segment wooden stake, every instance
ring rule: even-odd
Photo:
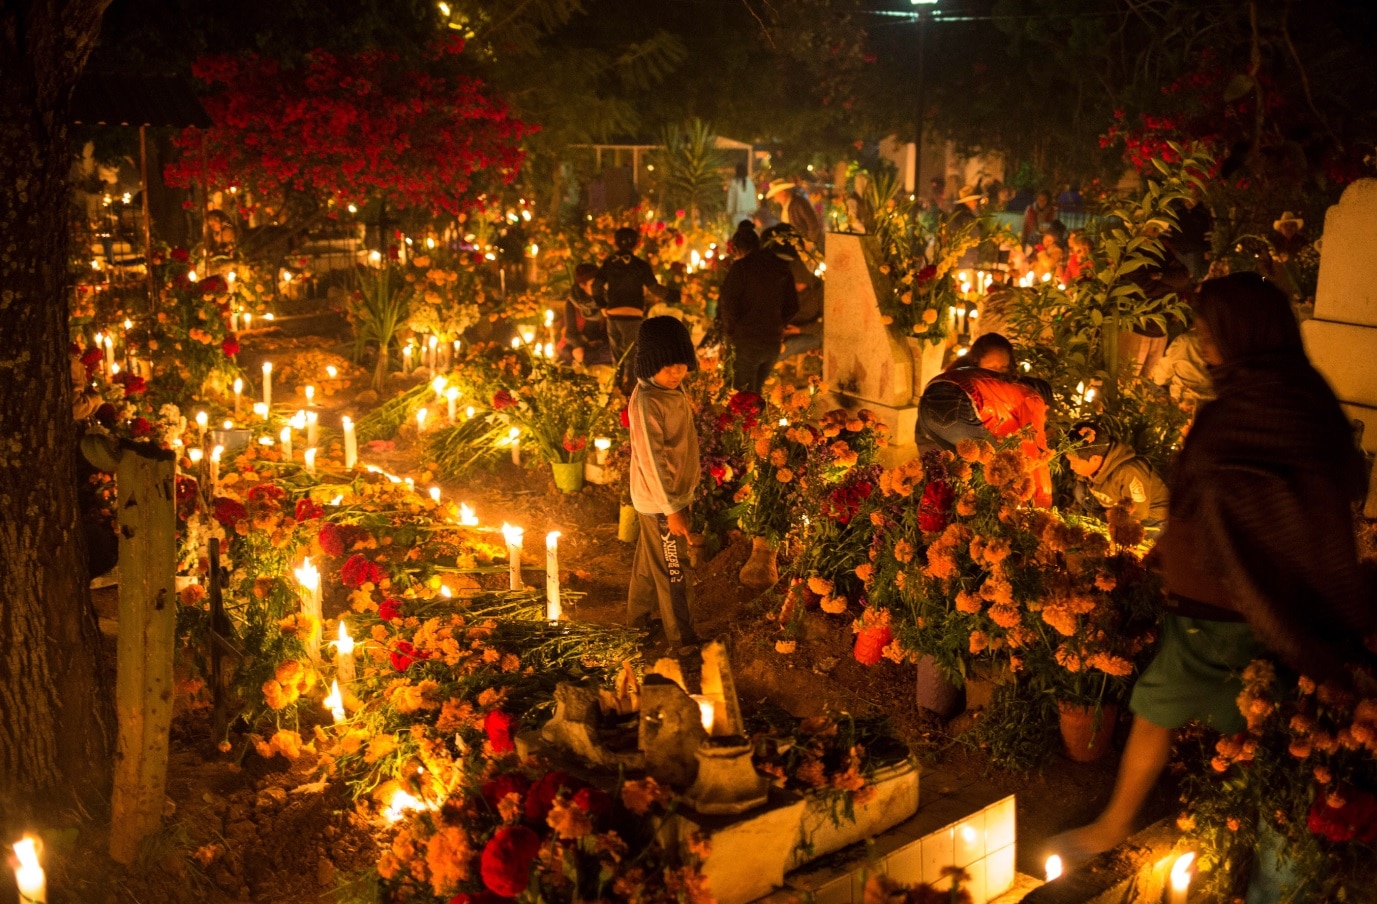
[[[173,662],[176,610],[175,586],[175,527],[174,454],[147,444],[121,443],[116,474],[121,577],[119,588],[119,633],[117,643],[116,709],[118,725],[109,853],[117,862],[128,865],[135,861],[143,841],[159,829],[163,812],[173,700]]]

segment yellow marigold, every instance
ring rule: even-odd
[[[792,481],[795,475],[791,469],[785,468],[781,468],[775,473],[776,480],[782,483],[788,483]]]
[[[738,504],[743,502],[751,496],[751,488],[750,484],[743,484],[736,492],[733,496],[733,502]]]
[[[873,564],[867,562],[857,567],[854,572],[857,577],[862,581],[868,584],[873,579]]]
[[[770,452],[769,458],[772,465],[777,468],[783,467],[787,464],[788,458],[787,452],[783,449],[775,449]]]
[[[973,654],[979,654],[988,648],[989,644],[989,637],[983,631],[973,631],[969,638],[969,651]]]
[[[369,741],[364,757],[365,762],[371,764],[385,757],[395,749],[397,745],[394,736],[390,734],[380,734],[375,736]]]
[[[1013,606],[1013,589],[1011,583],[1003,578],[992,575],[983,582],[980,589],[980,596],[993,604],[1001,606]]]
[[[1127,676],[1132,673],[1132,665],[1127,659],[1103,653],[1095,653],[1086,659],[1087,665],[1109,675],[1119,677]]]
[[[901,539],[895,545],[893,552],[894,558],[901,563],[907,563],[912,560],[915,552],[913,545],[907,539]]]
[[[811,591],[819,596],[827,596],[833,593],[834,587],[833,582],[819,576],[813,576],[808,579],[807,583],[808,587]]]
[[[889,660],[898,664],[904,663],[908,658],[908,654],[901,644],[898,640],[894,640],[883,648],[882,655]]]
[[[982,610],[983,604],[979,595],[966,590],[962,590],[958,592],[955,601],[955,608],[960,612],[968,614],[977,614]]]
[[[261,687],[265,701],[272,710],[281,710],[297,700],[299,694],[294,683],[288,689],[274,679],[268,679]]]
[[[668,803],[673,797],[671,790],[656,782],[654,778],[648,776],[644,779],[624,782],[621,791],[621,798],[625,807],[635,815],[643,816],[655,805]]]
[[[552,803],[551,808],[547,816],[547,823],[562,840],[576,840],[591,834],[593,829],[591,816],[581,808],[573,804],[567,799],[556,798]]]
[[[775,642],[775,648],[776,652],[784,655],[795,653],[797,646],[797,642],[792,640],[780,640]]]
[[[885,527],[886,521],[885,516],[879,512],[872,512],[870,515],[870,519],[873,526],[881,528]]]
[[[1310,756],[1312,749],[1312,744],[1308,740],[1298,739],[1293,739],[1288,746],[1288,752],[1294,757],[1298,759],[1304,759]]]
[[[837,596],[824,596],[820,601],[820,607],[822,611],[828,614],[843,614],[847,609],[849,601],[846,596]]]
[[[980,461],[980,446],[976,441],[968,439],[962,439],[957,442],[956,449],[957,456],[964,461],[970,463],[974,463]]]
[[[1113,575],[1105,572],[1101,572],[1096,575],[1094,583],[1097,589],[1107,593],[1113,591],[1117,585],[1117,578]]]
[[[767,459],[770,455],[771,450],[769,436],[758,438],[755,442],[754,447],[757,459]]]
[[[1054,655],[1055,660],[1064,668],[1068,671],[1074,673],[1081,671],[1082,667],[1082,661],[1080,656],[1063,645],[1057,649]]]
[[[1078,626],[1076,617],[1065,605],[1057,604],[1045,605],[1041,613],[1041,617],[1044,622],[1051,626],[1060,634],[1064,636],[1072,636],[1077,632]]]
[[[935,323],[938,317],[937,309],[929,308],[924,310],[921,316],[922,321],[924,324],[931,325]]]
[[[961,460],[954,460],[948,464],[946,468],[948,477],[954,481],[960,482],[969,481],[973,475],[973,470],[970,464]]]
[[[461,884],[469,879],[472,854],[469,838],[462,828],[455,826],[442,826],[427,842],[425,860],[430,873],[430,880],[436,896],[446,897],[457,893]]]
[[[1319,765],[1314,768],[1313,773],[1316,782],[1322,785],[1331,783],[1333,777],[1329,768],[1323,765]]]
[[[990,565],[997,565],[1007,559],[1012,552],[1011,544],[1007,538],[997,537],[988,541],[983,552],[984,561]]]
[[[957,501],[955,510],[958,515],[964,517],[971,517],[977,512],[977,497],[974,491],[972,490],[963,494]]]
[[[804,425],[797,428],[796,437],[796,441],[803,445],[811,445],[815,442],[816,437],[812,430]]]
[[[1020,614],[1018,609],[1009,605],[998,604],[991,607],[988,614],[992,621],[999,626],[1006,629],[1010,629],[1016,626],[1020,620]]]

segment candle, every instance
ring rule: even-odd
[[[500,293],[504,298],[506,293],[505,286],[505,268],[499,268]]]
[[[474,416],[475,412],[475,408],[472,406],[467,406],[465,410],[465,420],[471,420]]]
[[[309,447],[304,452],[304,462],[307,473],[314,475],[316,473],[315,466],[315,461],[317,450],[315,447]]]
[[[330,380],[336,379],[338,375],[338,369],[332,365],[327,365],[326,369],[327,375]]]
[[[338,679],[332,681],[330,694],[323,701],[324,706],[331,712],[334,723],[338,724],[345,720],[346,714]]]
[[[429,411],[423,407],[416,412],[417,429],[418,435],[424,432],[426,419]]]
[[[307,556],[303,561],[303,565],[294,571],[300,586],[301,613],[311,619],[311,630],[306,639],[307,652],[313,661],[319,661],[320,643],[321,594],[320,574]]]
[[[438,505],[440,503],[441,495],[440,487],[434,486],[429,489],[429,495],[433,502]]]
[[[248,331],[251,327],[253,317],[252,313],[246,311],[242,313],[243,321],[243,326],[245,331]],[[270,314],[268,319],[271,319]]]
[[[410,373],[411,369],[412,353],[413,347],[409,342],[403,349],[403,373],[405,374]]]
[[[1170,871],[1170,884],[1168,898],[1168,904],[1187,904],[1189,889],[1192,878],[1192,867],[1196,856],[1194,852],[1188,852],[1177,857]]]
[[[711,698],[701,695],[691,695],[691,697],[698,705],[700,712],[700,721],[705,731],[710,735],[712,734],[712,726],[715,719],[715,705]]]
[[[594,439],[595,457],[595,464],[602,466],[606,465],[611,444],[610,438],[600,437]]]
[[[511,427],[509,433],[512,450],[511,455],[513,465],[521,466],[520,445],[520,431],[518,427]]]
[[[318,446],[318,413],[315,411],[309,411],[305,413],[305,420],[307,431],[308,441],[308,445],[313,446]]]
[[[429,366],[432,371],[436,369],[437,365],[437,361],[438,337],[432,334],[428,339],[429,362]]]
[[[233,383],[234,403],[234,413],[237,418],[240,414],[242,394],[243,382],[242,378],[236,378]]]
[[[344,464],[347,469],[352,469],[357,461],[357,438],[354,423],[350,417],[344,416],[342,420],[342,424],[344,439]]]
[[[208,414],[204,411],[199,411],[195,416],[195,422],[196,422],[201,441],[204,442],[204,436],[208,426]]]
[[[118,367],[115,362],[114,350],[112,337],[107,334],[104,338],[105,354],[108,373],[113,377],[118,371]]]
[[[444,397],[447,383],[443,376],[437,376],[432,380],[431,387],[436,397],[437,402]]]
[[[282,428],[279,437],[282,448],[282,461],[290,461],[293,457],[293,452],[292,433],[290,425]]]
[[[230,317],[230,328],[231,332],[239,332],[239,311],[232,311]]]
[[[551,621],[556,621],[560,619],[562,612],[557,558],[558,540],[561,535],[557,530],[547,533],[546,542],[546,575],[547,619]]]
[[[223,446],[217,444],[213,449],[210,456],[209,475],[209,480],[212,497],[218,488],[219,468],[223,450]]]
[[[447,409],[448,419],[451,424],[457,423],[456,414],[456,402],[460,392],[457,388],[451,387],[446,390],[445,396],[447,401]]]
[[[460,519],[459,523],[463,526],[477,526],[479,522],[471,506],[466,503],[461,503],[460,508]]]
[[[270,411],[268,406],[261,402],[255,403],[253,410],[256,417],[260,417],[266,425],[267,421],[268,423]]]
[[[355,643],[348,632],[346,622],[341,618],[338,627],[338,637],[335,643],[336,649],[336,678],[346,686],[353,682],[356,676],[354,653]]]
[[[222,427],[223,431],[228,432],[234,430],[234,423],[232,419],[227,419],[222,422]]]
[[[510,576],[510,590],[523,590],[523,583],[521,573],[521,561],[523,537],[524,532],[522,528],[503,523],[502,532],[506,543],[509,560]]]
[[[17,864],[15,868],[16,879],[20,904],[46,904],[47,900],[45,875],[39,861],[40,844],[37,839],[27,835],[12,846]]]
[[[1064,869],[1062,858],[1058,855],[1052,854],[1047,859],[1045,863],[1045,882],[1051,882],[1057,880],[1062,876]]]
[[[555,312],[551,309],[547,308],[544,313],[544,320],[549,336],[549,341],[553,343],[556,339],[555,320]]]
[[[263,404],[270,409],[272,404],[272,385],[271,381],[272,371],[272,362],[266,361],[262,364],[263,382],[262,388],[263,394]]]
[[[313,407],[314,405],[315,387],[312,385],[306,385],[304,388],[304,393],[308,408]]]

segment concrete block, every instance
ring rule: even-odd
[[[719,904],[743,904],[768,894],[784,884],[786,867],[793,855],[805,802],[799,796],[772,792],[770,801],[762,808],[744,817],[707,816],[682,812],[669,820],[665,827],[675,838],[684,839],[690,831],[697,831],[708,837],[712,850],[702,869]]]
[[[848,820],[840,812],[834,812],[835,804],[826,797],[813,798],[808,801],[800,825],[800,844],[790,862],[790,870],[804,863],[865,839],[873,837],[910,818],[918,810],[919,788],[919,770],[913,762],[907,761],[880,771],[874,778],[875,793],[865,804],[853,807],[854,820]]]
[[[1377,406],[1377,367],[1373,357],[1377,350],[1377,326],[1361,326],[1312,318],[1301,325],[1307,352],[1315,366],[1329,383],[1337,396],[1345,402],[1373,408]]]
[[[1345,190],[1337,204],[1329,208],[1325,220],[1315,314],[1316,318],[1350,324],[1377,326],[1377,281],[1372,280],[1372,262],[1377,251],[1377,178],[1357,180]]]

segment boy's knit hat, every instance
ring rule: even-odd
[[[685,364],[691,372],[698,369],[697,356],[688,330],[680,320],[671,316],[658,316],[646,319],[640,324],[635,345],[635,374],[640,379],[652,379],[662,368],[676,364]]]

